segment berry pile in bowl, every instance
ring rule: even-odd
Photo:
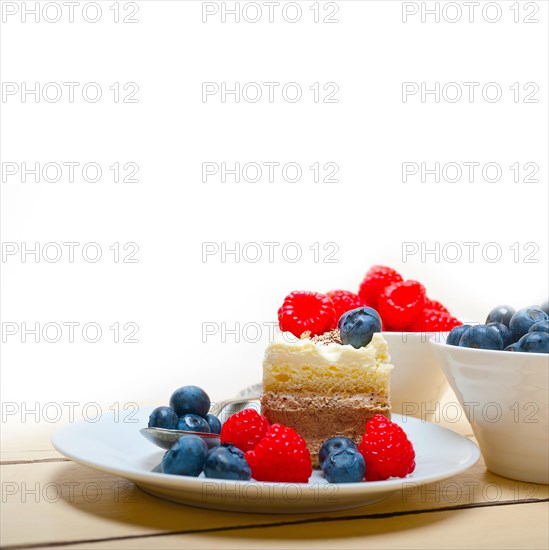
[[[294,291],[287,296],[279,310],[278,315],[281,330],[290,333],[299,338],[307,331],[312,337],[340,327],[342,316],[349,312],[362,309],[369,313],[374,309],[381,325],[369,324],[368,327],[377,328],[374,332],[444,332],[462,324],[442,303],[427,296],[425,286],[416,280],[406,280],[395,270],[389,266],[374,265],[366,273],[356,293],[348,290],[332,290],[325,293],[301,291]],[[355,347],[363,347],[365,338],[349,339],[349,343]],[[369,331],[365,328],[362,331],[365,336]]]
[[[489,313],[485,324],[458,327],[450,333],[446,342],[431,339],[430,344],[473,429],[488,469],[497,474],[525,482],[549,484],[549,342],[547,304],[541,306],[533,306],[516,310],[508,306],[498,306]]]
[[[218,419],[208,418],[210,402],[205,391],[195,386],[185,386],[175,391],[170,400],[170,407],[158,407],[150,414],[148,427],[172,430],[189,425],[194,429],[200,427],[204,432],[183,433],[167,451],[155,471],[167,474],[230,480],[300,483],[307,483],[313,471],[310,454],[303,438],[293,428],[279,424],[270,424],[266,418],[250,407],[229,416],[222,426]],[[349,438],[341,436],[333,437],[324,442],[320,451],[320,466],[326,480],[330,483],[345,483],[379,481],[395,477],[404,478],[415,470],[415,454],[412,444],[401,427],[381,415],[374,415],[365,425],[363,437],[359,445]],[[210,422],[216,429],[219,421],[219,442],[209,448],[202,435],[211,433],[208,429]],[[199,416],[204,422],[200,422],[193,418],[191,423],[187,415]]]
[[[391,395],[392,409],[395,413],[429,419],[441,399],[448,390],[448,382],[429,346],[428,338],[434,335],[442,341],[445,333],[462,324],[441,302],[430,298],[424,285],[414,280],[405,280],[400,273],[388,266],[374,265],[366,273],[356,292],[348,290],[333,290],[323,293],[308,291],[294,291],[287,295],[278,311],[279,328],[283,332],[288,332],[299,338],[305,335],[315,336],[339,328],[342,343],[358,348],[367,345],[375,332],[381,332],[388,344],[391,361],[396,366],[391,375]]]
[[[400,273],[390,267],[378,265],[374,265],[369,269],[361,283],[357,294],[365,304],[378,310],[383,320],[383,332],[441,332],[450,330],[461,323],[442,303],[427,296],[425,285],[415,280],[404,280]]]
[[[504,305],[495,307],[488,314],[485,324],[471,325],[467,324],[456,327],[450,332],[446,341],[447,345],[489,350],[531,353],[549,353],[549,305],[547,301],[540,306],[529,306],[516,311],[512,306]]]

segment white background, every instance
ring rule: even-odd
[[[84,1],[75,7],[73,24],[63,3],[60,22],[52,22],[58,9],[23,20],[23,9],[34,9],[34,2],[4,4],[1,31],[2,84],[14,83],[18,92],[2,96],[2,234],[4,253],[18,246],[20,252],[2,257],[2,400],[23,409],[52,402],[165,403],[173,388],[191,383],[203,386],[217,400],[260,380],[262,355],[279,305],[290,290],[356,289],[366,271],[374,262],[390,265],[425,284],[431,298],[440,299],[460,318],[482,321],[490,307],[505,302],[521,308],[547,298],[547,99],[548,3],[493,1],[483,17],[486,2],[479,3],[470,22],[465,2],[453,3],[436,23],[434,15],[421,19],[421,7],[434,8],[435,2],[365,1],[319,2],[321,20],[337,6],[336,23],[314,23],[313,2],[299,2],[303,12],[298,22],[288,23],[277,6],[271,24],[263,2],[263,19],[255,24],[214,15],[203,22],[201,1],[139,1],[134,23],[114,23],[113,1],[99,1],[103,16],[95,24],[84,21]],[[277,173],[276,182],[202,181],[202,162],[261,162],[298,163],[304,171],[300,182],[288,183]],[[35,163],[96,162],[104,169],[97,183],[86,182],[77,168],[74,182],[48,182],[5,172],[25,161],[32,168]],[[402,182],[403,163],[480,163],[474,182],[422,181],[418,174]],[[273,103],[264,96],[258,103],[202,96],[203,83],[279,82]],[[204,243],[231,248],[265,242],[279,243],[272,263],[264,246],[262,259],[254,263],[239,255],[203,257]],[[416,93],[403,102],[403,81],[428,86],[457,82],[465,95],[457,103]],[[57,343],[22,332],[27,327],[79,322],[72,343],[66,327]],[[28,88],[53,82],[63,89],[63,97],[53,102],[20,93],[24,82]],[[338,164],[337,183],[313,183],[310,167],[314,162]],[[31,248],[57,242],[64,252],[57,263],[21,253],[21,247]],[[138,164],[138,183],[115,183],[110,168],[116,162]],[[115,343],[112,325],[130,323],[138,325],[137,343]],[[536,163],[538,182],[514,182],[510,165]],[[111,85],[137,82],[136,103],[115,102]],[[112,244],[137,243],[136,263],[114,262]],[[337,83],[336,103],[314,102],[310,86]],[[282,99],[282,85],[296,81],[304,92],[296,104]],[[100,84],[103,94],[96,104],[82,99],[82,87],[91,81]],[[98,343],[86,343],[80,327],[96,322],[104,331]],[[96,264],[82,258],[83,244],[99,242],[103,255]],[[502,168],[500,181],[484,182],[480,168],[491,161]],[[483,100],[482,87],[491,81],[503,90],[500,100]],[[291,241],[301,247],[302,259],[292,262],[280,252]],[[537,103],[524,103],[526,83],[535,83]],[[326,261],[325,243],[336,243],[335,263]],[[118,2],[120,19],[134,11],[132,3]],[[81,243],[71,264],[65,242]],[[65,82],[79,82],[71,104]],[[471,102],[464,82],[479,82]],[[447,243],[459,243],[463,258],[452,262],[456,252]],[[222,329],[235,329],[237,323],[249,330],[222,335]],[[463,11],[460,21],[449,23],[457,6]],[[441,254],[420,255],[420,250],[438,247]],[[479,243],[470,259],[465,242]],[[203,333],[215,323],[220,332],[211,336]],[[518,102],[509,86],[520,83]],[[403,10],[420,10],[403,21]],[[320,257],[309,248],[319,242]],[[419,251],[404,257],[402,249]]]

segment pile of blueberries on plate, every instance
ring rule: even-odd
[[[160,471],[163,473],[198,477],[203,472],[207,478],[249,480],[251,476],[251,470],[241,450],[231,445],[219,445],[209,450],[208,446],[199,435],[183,435],[177,441],[165,454],[160,465]],[[181,430],[191,432],[220,434],[221,430],[221,422],[217,417],[209,412],[211,404],[210,398],[204,390],[196,386],[189,385],[177,389],[172,395],[169,402],[170,407],[162,406],[154,409],[149,418],[148,427]]]
[[[322,445],[319,451],[319,462],[325,478],[331,483],[342,483],[359,482],[364,478],[366,467],[365,462],[354,441],[349,438],[342,436],[335,436],[325,441]]]
[[[549,353],[549,305],[547,301],[540,306],[532,306],[516,310],[510,306],[506,305],[494,307],[488,315],[485,324],[473,325],[461,325],[454,328],[449,334],[446,343],[455,346],[493,350],[503,350],[516,352],[539,353]]]
[[[198,477],[203,471],[206,478],[234,480],[251,480],[251,469],[241,450],[230,444],[222,444],[209,450],[204,440],[197,436],[191,435],[181,437],[165,454],[160,465],[161,473]]]

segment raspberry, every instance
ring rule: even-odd
[[[431,332],[448,331],[457,326],[462,324],[460,321],[446,312],[433,309],[425,309],[416,329],[423,332]]]
[[[317,292],[301,291],[294,291],[287,296],[278,311],[278,316],[280,329],[285,332],[290,332],[295,336],[299,338],[304,332],[309,331],[311,336],[319,335],[336,328],[337,320],[333,302],[325,295]]]
[[[435,310],[449,314],[450,314],[449,310],[441,303],[438,301],[427,298],[425,300],[425,304],[424,309],[430,309]]]
[[[352,292],[344,290],[333,290],[326,293],[326,296],[331,299],[334,305],[336,315],[336,319],[339,319],[342,315],[348,311],[364,306],[364,301],[356,294]]]
[[[372,307],[377,310],[379,296],[389,285],[403,281],[402,276],[392,268],[386,266],[374,265],[367,272],[360,286],[358,294],[363,301],[365,305]]]
[[[390,477],[404,477],[415,470],[415,453],[412,445],[405,433],[398,425],[388,420],[382,415],[376,414],[366,423],[366,429],[358,448],[366,463],[366,473],[365,477],[367,481],[373,481],[384,480]]]
[[[269,428],[269,424],[266,418],[253,409],[245,409],[230,416],[225,422],[222,427],[220,436],[221,444],[229,443],[245,452],[253,449],[266,434]]]
[[[379,299],[378,307],[378,311],[387,327],[394,331],[407,330],[412,330],[418,320],[421,316],[424,309],[425,299],[425,288],[417,281],[410,280],[397,283],[387,287]]]
[[[253,478],[258,481],[294,482],[306,483],[312,473],[312,465],[310,455],[303,438],[294,430],[281,424],[272,424],[266,435],[257,445],[255,449],[245,453],[245,457],[251,468]]]

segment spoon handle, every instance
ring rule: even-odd
[[[217,416],[229,405],[246,403],[251,402],[260,398],[259,394],[255,395],[250,395],[244,398],[245,397],[234,398],[226,400],[221,401],[213,404],[210,411],[213,414]]]

